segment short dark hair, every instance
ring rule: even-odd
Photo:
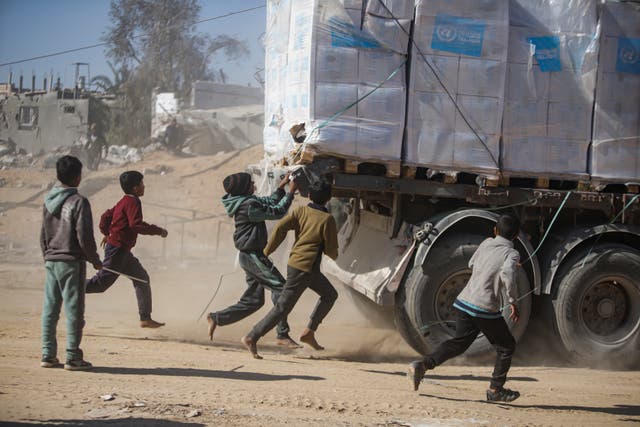
[[[57,179],[63,184],[69,186],[73,185],[78,176],[81,176],[83,166],[80,160],[76,157],[68,155],[64,155],[66,156],[61,157],[56,161],[56,165]]]
[[[309,198],[315,203],[322,205],[326,204],[331,198],[332,186],[331,184],[325,181],[323,181],[316,186],[311,186],[309,189]]]
[[[121,187],[125,194],[132,194],[133,188],[139,185],[142,181],[144,177],[143,174],[137,171],[127,171],[123,173],[119,177]]]
[[[512,240],[518,236],[520,227],[519,221],[514,217],[508,214],[504,214],[499,217],[496,224],[496,228],[499,235],[507,239]]]

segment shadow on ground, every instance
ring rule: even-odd
[[[450,376],[452,375],[435,375],[428,372],[424,379],[433,380],[453,380],[476,381],[485,381],[487,382],[491,380],[491,377],[485,376],[477,376],[469,374]],[[398,371],[390,371],[368,370],[363,369],[360,371],[366,372],[389,375],[400,376],[405,376],[408,374],[406,372]],[[526,377],[508,376],[509,381],[537,382],[538,379],[531,377]]]
[[[122,427],[126,426],[139,427],[204,427],[206,424],[174,421],[148,418],[126,418],[122,419],[100,420],[73,420],[53,419],[44,421],[30,420],[23,422],[0,422],[0,426],[52,426],[75,427],[88,427],[111,426]]]
[[[534,409],[560,411],[568,411],[573,412],[578,411],[600,413],[624,416],[640,416],[640,406],[634,405],[615,405],[611,407],[597,407],[573,405],[550,405],[542,404],[538,405],[532,404],[533,405],[519,404],[514,402],[510,403],[492,403],[482,400],[462,399],[438,396],[421,393],[420,396],[449,401],[458,402],[470,402],[483,403],[489,405],[498,405],[507,407],[529,409]],[[640,419],[631,419],[631,421],[640,421]]]
[[[95,367],[87,373],[97,373],[119,375],[150,375],[169,376],[192,377],[216,378],[245,381],[285,381],[294,379],[311,381],[326,380],[322,377],[303,375],[280,375],[251,372],[233,371],[226,371],[199,369],[181,368],[139,368],[117,367]]]

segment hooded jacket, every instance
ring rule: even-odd
[[[54,186],[46,196],[43,208],[43,219],[40,236],[41,248],[45,261],[67,261],[84,260],[96,265],[101,262],[98,254],[93,232],[93,224],[90,203],[86,198],[77,193],[77,188]]]
[[[288,210],[293,200],[293,193],[287,193],[282,189],[278,188],[270,197],[258,197],[254,195],[241,195],[235,196],[228,194],[222,197],[222,202],[227,214],[235,219],[234,243],[236,248],[241,251],[257,251],[262,252],[267,243],[268,235],[265,220],[276,220],[282,218]]]

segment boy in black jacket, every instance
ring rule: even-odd
[[[42,353],[41,366],[47,368],[58,366],[57,351],[56,328],[62,303],[64,306],[66,315],[67,337],[65,370],[85,370],[93,368],[91,364],[83,359],[83,353],[79,346],[81,341],[84,324],[86,260],[98,270],[102,268],[94,237],[91,208],[88,200],[76,192],[81,180],[82,163],[74,156],[62,156],[56,163],[57,175],[60,185],[54,186],[46,196],[43,211],[43,220],[40,237],[40,242],[46,268],[45,297],[42,314]]]
[[[216,327],[234,323],[254,313],[264,305],[264,288],[270,289],[274,305],[279,297],[285,281],[280,273],[263,251],[267,243],[268,236],[265,221],[280,219],[286,214],[292,202],[297,186],[292,180],[289,185],[289,192],[285,194],[284,188],[289,181],[289,175],[285,176],[274,193],[268,197],[258,197],[254,195],[255,187],[250,174],[246,173],[236,173],[226,177],[223,182],[226,195],[222,197],[222,202],[229,216],[235,219],[234,245],[239,252],[239,262],[246,274],[247,289],[237,303],[220,311],[210,313],[207,317],[209,325],[208,334],[211,341]],[[285,317],[277,326],[277,344],[291,348],[300,348],[298,344],[289,337],[289,326]]]

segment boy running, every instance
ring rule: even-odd
[[[442,343],[434,352],[410,364],[408,372],[408,377],[416,391],[426,371],[433,369],[448,360],[464,353],[474,341],[481,331],[495,347],[497,352],[495,366],[486,396],[488,401],[498,401],[511,402],[520,396],[519,392],[504,388],[515,347],[515,341],[502,315],[500,305],[500,288],[502,284],[506,289],[511,312],[510,319],[517,323],[519,315],[516,305],[517,295],[516,273],[520,257],[513,243],[519,233],[519,222],[509,215],[501,215],[494,229],[495,238],[489,238],[482,242],[469,261],[469,266],[472,270],[472,274],[467,284],[456,299],[453,305],[457,310],[455,337]]]
[[[289,174],[283,178],[275,192],[269,197],[258,197],[254,195],[255,187],[250,174],[246,173],[236,173],[226,177],[223,182],[224,189],[227,194],[222,197],[222,202],[228,215],[235,218],[234,244],[239,253],[239,263],[246,275],[247,289],[237,303],[220,311],[210,313],[207,317],[209,326],[208,335],[211,341],[216,327],[232,324],[254,313],[264,305],[264,288],[270,289],[273,303],[277,301],[284,284],[284,278],[270,260],[262,253],[267,243],[267,230],[265,221],[279,219],[285,215],[291,205],[297,186],[292,180],[289,184],[289,192],[285,193],[284,188],[289,181]],[[300,348],[298,344],[289,337],[289,326],[285,316],[280,319],[277,330],[277,344],[291,348]]]
[[[164,238],[168,235],[167,230],[143,221],[142,208],[140,198],[144,195],[145,189],[142,172],[134,171],[128,171],[121,174],[119,179],[121,187],[125,194],[121,200],[112,208],[104,212],[101,218],[99,227],[104,236],[102,243],[105,247],[104,268],[86,282],[86,293],[103,293],[116,281],[119,276],[115,271],[125,274],[131,278],[136,294],[141,328],[158,328],[165,324],[157,322],[151,318],[152,306],[152,298],[149,275],[140,262],[131,252],[136,243],[138,234],[147,235],[158,235]]]
[[[256,359],[261,359],[257,351],[257,341],[289,314],[304,291],[308,286],[320,296],[307,327],[300,336],[299,340],[317,350],[325,349],[315,340],[315,331],[331,309],[338,296],[337,291],[320,271],[320,266],[323,253],[336,260],[338,254],[337,227],[334,219],[324,206],[331,199],[331,185],[323,182],[318,189],[310,189],[309,195],[312,202],[296,209],[278,223],[271,236],[263,252],[267,256],[275,251],[284,240],[289,230],[295,230],[295,241],[290,253],[287,269],[287,279],[280,297],[272,309],[241,341]]]
[[[62,303],[65,308],[67,336],[65,370],[86,370],[92,368],[92,364],[84,360],[80,344],[84,325],[85,293],[84,285],[86,273],[85,261],[89,261],[95,269],[100,270],[102,266],[97,250],[93,232],[92,214],[89,201],[78,193],[77,189],[82,179],[82,163],[74,156],[63,156],[56,161],[57,177],[60,184],[53,187],[46,196],[43,211],[43,219],[40,236],[40,243],[45,263],[46,274],[45,285],[45,296],[42,314],[42,352],[41,367],[48,368],[58,366],[56,329]]]

